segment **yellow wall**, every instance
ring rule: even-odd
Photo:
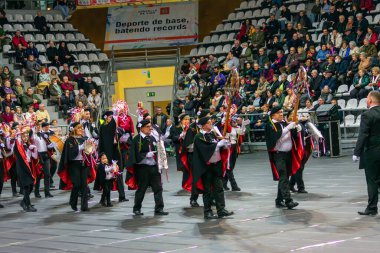
[[[117,71],[118,81],[115,85],[115,100],[125,100],[124,90],[131,88],[145,88],[153,87],[172,86],[174,81],[175,67],[173,66],[171,67],[150,68],[142,69],[137,69],[121,70]],[[148,72],[150,72],[150,78],[148,78]],[[142,94],[142,96],[146,96],[146,94]]]

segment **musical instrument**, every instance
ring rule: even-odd
[[[307,89],[307,74],[305,68],[301,66],[298,71],[296,76],[295,81],[293,84],[293,91],[296,95],[296,97],[294,101],[293,102],[294,107],[291,113],[288,115],[287,120],[292,122],[299,123],[298,115],[298,111],[300,102],[301,91],[304,89]]]
[[[56,135],[51,135],[50,137],[49,135],[49,140],[51,143],[55,143],[56,145],[56,150],[60,153],[62,153],[64,146],[64,142],[61,138]]]
[[[93,140],[89,139],[84,142],[84,150],[83,150],[86,155],[91,155],[96,152],[96,145]]]
[[[225,123],[223,131],[223,137],[227,136],[226,135],[229,122],[231,114],[232,99],[236,94],[239,91],[240,87],[239,73],[238,73],[237,69],[233,69],[230,74],[227,81],[225,86],[224,87],[225,94],[227,102],[227,110],[226,112]]]

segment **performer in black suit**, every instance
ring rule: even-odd
[[[359,134],[355,149],[354,151],[353,160],[355,162],[360,160],[359,165],[359,169],[364,169],[366,177],[368,196],[368,204],[366,209],[362,212],[357,212],[361,215],[376,215],[378,211],[377,205],[378,201],[378,190],[380,186],[380,126],[380,92],[376,91],[371,91],[367,97],[367,105],[369,109],[361,114],[361,120]]]
[[[292,200],[289,187],[289,177],[292,173],[292,153],[293,143],[292,139],[297,134],[296,129],[296,123],[292,122],[288,124],[284,121],[283,110],[279,107],[274,107],[270,112],[270,121],[272,122],[267,124],[265,130],[266,142],[274,180],[278,180],[278,191],[275,203],[277,208],[282,208],[286,207],[291,210],[299,204]]]
[[[151,186],[154,194],[155,206],[155,215],[168,215],[168,212],[164,212],[164,204],[162,194],[163,190],[161,180],[161,175],[159,171],[157,160],[157,150],[156,146],[157,144],[155,138],[151,136],[152,128],[152,123],[148,120],[142,120],[139,124],[140,130],[139,134],[134,137],[129,152],[127,163],[127,167],[133,167],[134,171],[134,175],[138,188],[135,194],[135,201],[133,209],[133,213],[136,215],[144,215],[141,211],[142,203],[148,186]]]
[[[222,153],[227,149],[229,144],[227,140],[224,139],[219,141],[212,130],[213,126],[209,117],[204,117],[198,120],[198,124],[202,126],[199,134],[195,135],[194,141],[193,164],[193,186],[201,179],[203,183],[204,190],[203,194],[204,210],[204,219],[212,219],[225,217],[233,215],[233,212],[230,212],[225,209],[225,202],[222,178],[223,180],[223,163],[226,158]],[[214,195],[217,212],[217,217],[213,212],[211,208],[211,202],[212,192]]]
[[[87,184],[95,179],[95,170],[89,167],[84,160],[84,151],[86,138],[83,137],[84,131],[83,126],[79,122],[75,122],[70,127],[71,133],[65,143],[58,169],[58,174],[61,178],[60,189],[68,190],[71,189],[70,201],[70,205],[73,210],[77,212],[77,203],[80,191],[82,192],[81,203],[81,211],[88,211],[88,201]]]

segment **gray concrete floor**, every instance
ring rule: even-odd
[[[0,252],[26,252],[30,253],[61,252],[104,252],[108,253],[121,252],[219,252],[256,252],[260,253],[273,252],[361,252],[366,253],[379,252],[380,242],[380,226],[378,217],[361,217],[357,215],[357,210],[364,210],[367,201],[365,180],[363,171],[359,171],[356,164],[351,163],[350,157],[311,159],[307,165],[304,178],[309,194],[294,194],[294,199],[301,204],[296,210],[280,210],[273,207],[277,184],[272,179],[266,152],[260,152],[242,156],[238,160],[235,174],[242,192],[225,192],[227,209],[232,210],[236,213],[232,218],[208,221],[204,221],[202,208],[189,208],[189,194],[180,189],[181,174],[175,171],[174,159],[170,159],[170,183],[164,179],[164,193],[165,209],[171,213],[164,217],[154,217],[153,212],[154,203],[152,192],[147,193],[142,211],[146,214],[142,217],[133,217],[132,212],[133,198],[134,192],[128,190],[127,195],[131,201],[117,204],[117,192],[112,193],[114,208],[104,208],[99,206],[100,193],[95,192],[95,198],[90,201],[91,212],[75,213],[68,207],[69,192],[53,191],[55,198],[35,200],[32,196],[32,201],[37,209],[38,213],[24,213],[19,205],[20,198],[10,198],[9,182],[7,183],[0,201],[7,207],[0,209]]]

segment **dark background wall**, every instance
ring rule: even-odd
[[[86,36],[99,48],[103,49],[104,45],[106,22],[108,8],[97,8],[93,9],[84,9],[75,11],[70,20],[74,27],[78,28]],[[239,7],[242,0],[199,0],[199,42],[211,31],[215,29],[216,27],[222,20],[227,18],[228,14],[232,12],[235,8]],[[193,46],[186,46],[181,48],[181,54],[187,54]]]

